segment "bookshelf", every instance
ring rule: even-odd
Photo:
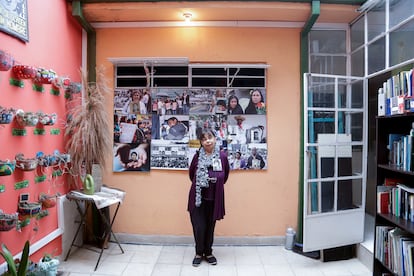
[[[376,163],[377,207],[375,219],[374,267],[374,275],[413,275],[409,273],[413,266],[412,257],[414,254],[414,166],[408,167],[400,162],[393,161],[393,154],[389,151],[394,151],[390,145],[391,134],[399,134],[403,137],[408,137],[414,121],[414,111],[401,114],[376,117]],[[405,163],[411,161],[411,153],[414,152],[414,136],[412,147],[401,146],[398,150],[402,157],[406,155]],[[386,198],[382,197],[380,193],[386,193]],[[382,203],[388,208],[380,208]]]

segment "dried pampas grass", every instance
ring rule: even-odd
[[[82,80],[83,98],[79,99],[73,98],[68,104],[68,115],[65,136],[67,137],[66,144],[66,148],[71,157],[71,174],[76,177],[85,173],[82,169],[84,165],[87,173],[91,173],[93,164],[98,164],[103,171],[106,167],[108,159],[111,155],[112,151],[111,122],[105,106],[106,96],[110,92],[102,68],[97,68],[97,81],[93,83],[87,81],[86,72],[82,72]]]

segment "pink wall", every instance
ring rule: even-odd
[[[0,31],[0,49],[12,55],[18,64],[22,64],[52,69],[60,76],[66,76],[75,81],[80,82],[79,70],[81,65],[81,29],[68,10],[66,1],[43,0],[41,4],[34,0],[28,0],[29,42],[26,43]],[[58,122],[53,126],[45,126],[45,135],[33,135],[34,127],[26,127],[27,136],[12,136],[12,129],[19,127],[14,123],[0,126],[1,160],[13,159],[17,153],[23,153],[26,158],[33,158],[39,150],[50,155],[56,149],[63,153],[64,149],[65,101],[63,89],[58,97],[50,93],[50,85],[44,85],[44,93],[34,91],[30,80],[24,80],[24,89],[9,84],[9,80],[12,76],[12,70],[7,71],[0,71],[0,88],[1,94],[0,107],[20,109],[34,112],[41,111],[45,113],[58,113]],[[48,180],[35,184],[35,176],[41,172],[35,171],[24,172],[18,169],[10,176],[0,176],[0,185],[5,185],[5,192],[0,194],[0,208],[6,213],[17,212],[18,198],[21,193],[30,193],[30,202],[37,201],[41,192],[59,193],[64,194],[67,190],[67,176],[51,178],[52,169],[48,168],[45,172]],[[32,218],[29,225],[20,232],[13,230],[6,232],[0,232],[0,244],[5,243],[13,254],[20,252],[26,240],[33,243],[39,240],[57,228],[57,206],[49,209],[49,215],[39,220]],[[32,256],[35,262],[45,253],[57,255],[61,254],[61,244],[59,237]],[[17,190],[14,189],[14,184],[24,180],[29,180],[29,187]],[[60,135],[50,135],[50,129],[60,129]]]
[[[113,86],[113,66],[107,58],[130,57],[188,57],[191,62],[244,63],[266,62],[269,66],[267,83],[268,170],[255,172],[232,172],[225,188],[227,213],[224,219],[217,224],[216,234],[222,236],[283,236],[286,228],[290,226],[296,227],[297,221],[300,126],[300,72],[299,29],[265,28],[171,27],[167,28],[147,28],[97,29],[97,65],[106,65],[108,78]],[[104,179],[104,183],[126,190],[126,198],[119,211],[114,232],[148,235],[193,235],[186,207],[190,183],[187,171],[171,171],[153,170],[149,173],[112,173],[112,167],[108,167]],[[108,112],[113,112],[113,99],[109,99]]]

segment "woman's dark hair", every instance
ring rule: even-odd
[[[239,105],[239,100],[237,96],[236,95],[232,95],[228,97],[227,109],[229,114],[242,114],[244,113],[242,108],[240,104]],[[230,103],[232,99],[236,99],[237,103],[236,107],[233,109],[231,108]]]
[[[257,114],[256,106],[255,105],[252,101],[252,96],[253,92],[258,91],[260,94],[261,98],[261,102],[264,102],[263,97],[263,96],[262,92],[258,89],[254,89],[250,91],[250,99],[248,104],[245,110],[245,114]]]
[[[216,136],[215,132],[211,129],[203,129],[199,132],[198,137],[198,138],[200,141],[207,137],[212,136],[212,137],[216,137]]]

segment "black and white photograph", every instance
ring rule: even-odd
[[[154,140],[151,145],[151,167],[157,169],[170,169],[183,170],[188,168],[188,144],[176,144],[166,141],[158,140]]]

